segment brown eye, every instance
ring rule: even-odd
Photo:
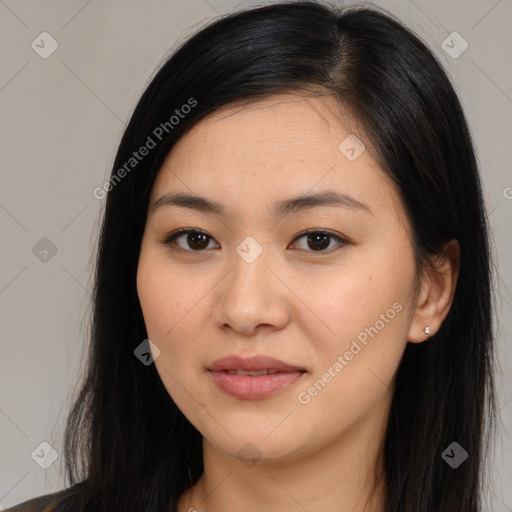
[[[180,229],[167,237],[163,242],[164,244],[177,245],[179,249],[192,252],[201,252],[208,248],[209,241],[214,239],[202,231],[196,230]],[[178,240],[185,240],[181,244],[177,243]]]
[[[348,241],[336,234],[326,231],[316,231],[310,230],[298,236],[294,241],[304,238],[306,239],[307,247],[310,249],[309,252],[326,252],[325,249],[327,249],[330,245],[333,240],[337,242],[342,246],[348,243]],[[303,249],[307,251],[309,249]]]

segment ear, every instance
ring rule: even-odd
[[[452,304],[458,277],[460,265],[460,247],[457,239],[453,239],[444,244],[441,254],[436,257],[433,269],[428,270],[423,278],[416,307],[411,320],[411,324],[408,336],[408,342],[419,343],[426,340],[437,332],[448,313]],[[428,325],[430,334],[423,332]]]

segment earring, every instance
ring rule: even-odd
[[[426,326],[424,330],[424,332],[426,335],[430,335],[431,333],[429,327],[430,326]]]

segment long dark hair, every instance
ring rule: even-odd
[[[398,370],[384,449],[388,493],[386,512],[480,512],[485,475],[485,453],[495,428],[496,404],[493,371],[494,351],[491,249],[483,198],[472,138],[459,101],[447,75],[428,47],[391,15],[376,8],[341,8],[325,3],[299,1],[253,8],[218,18],[181,45],[155,74],[134,110],[121,141],[108,184],[94,192],[99,199],[107,194],[96,263],[89,351],[84,380],[69,415],[65,435],[65,458],[68,481],[80,491],[82,511],[175,511],[179,496],[199,479],[203,470],[201,435],[176,406],[163,385],[154,365],[144,366],[133,352],[147,336],[136,288],[136,272],[151,188],[158,170],[178,139],[208,114],[231,105],[254,102],[276,93],[291,92],[304,95],[327,95],[335,98],[360,126],[372,154],[397,187],[413,230],[412,240],[419,270],[425,268],[447,240],[457,238],[461,249],[460,272],[452,308],[439,330],[428,342],[408,344]],[[454,441],[470,455],[464,463],[454,470],[440,455]],[[133,156],[145,145],[146,156]]]

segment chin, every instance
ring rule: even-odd
[[[228,431],[232,436],[225,432],[221,427],[210,430],[200,429],[203,435],[217,450],[246,462],[249,467],[256,462],[266,462],[271,463],[291,460],[307,452],[307,440],[298,437],[296,433],[292,433],[284,429],[280,432],[262,429],[253,420],[244,424],[240,424],[240,428],[236,429],[231,424]]]

